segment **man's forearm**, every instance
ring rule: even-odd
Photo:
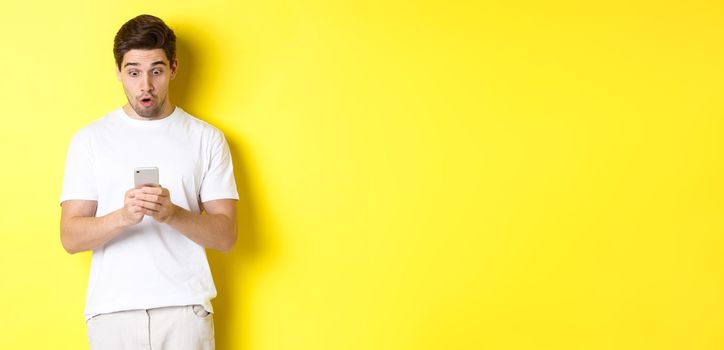
[[[104,244],[117,236],[130,225],[124,222],[120,209],[104,216],[98,217],[85,217],[81,216],[75,217],[70,217],[62,220],[61,227],[61,240],[64,248],[71,254],[94,249]]]
[[[183,208],[176,206],[174,214],[166,223],[198,244],[204,247],[226,252],[230,250],[235,243],[237,237],[235,220],[224,214],[195,214]]]

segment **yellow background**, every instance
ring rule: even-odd
[[[230,254],[209,254],[220,295],[216,300],[217,348],[251,350],[338,349],[724,349],[723,159],[724,5],[716,1],[237,1],[134,1],[20,1],[3,4],[0,13],[0,100],[0,194],[0,347],[4,349],[87,349],[82,313],[90,254],[67,255],[59,243],[59,196],[68,142],[78,129],[126,102],[113,70],[112,39],[121,24],[141,12],[161,16],[178,34],[180,74],[172,90],[179,106],[224,130],[230,143],[242,198],[240,241]]]

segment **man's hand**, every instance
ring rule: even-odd
[[[157,221],[161,223],[168,223],[175,215],[179,208],[172,203],[170,199],[170,194],[168,189],[158,186],[151,187],[149,186],[145,186],[141,188],[133,190],[134,200],[134,204],[139,207],[143,215],[147,215],[151,216]]]
[[[144,213],[144,208],[137,204],[135,197],[137,189],[129,189],[125,194],[124,201],[124,206],[121,211],[121,215],[123,222],[127,225],[134,225],[138,223],[143,219]]]

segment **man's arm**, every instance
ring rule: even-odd
[[[209,201],[202,203],[202,209],[206,214],[195,214],[172,203],[167,189],[162,187],[144,187],[136,191],[136,199],[134,203],[141,206],[144,214],[152,216],[157,221],[168,224],[201,246],[225,252],[231,251],[237,239],[236,210],[236,199],[222,199]]]
[[[203,203],[202,208],[207,214],[195,214],[181,207],[177,207],[174,215],[166,223],[185,235],[190,239],[202,246],[224,252],[229,252],[233,247],[237,239],[236,210],[236,200],[230,199],[220,199]]]
[[[95,217],[97,206],[97,201],[85,200],[67,200],[62,203],[61,222],[60,226],[61,242],[65,250],[71,254],[94,249],[104,244],[119,235],[125,229],[141,221],[143,217],[142,208],[133,203],[133,190],[129,190],[125,195],[124,207],[101,217]]]

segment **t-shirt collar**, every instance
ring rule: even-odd
[[[174,109],[170,115],[161,119],[151,120],[143,120],[132,118],[127,114],[125,110],[121,107],[117,109],[117,114],[119,115],[120,119],[129,124],[141,127],[156,127],[168,124],[180,114],[180,108],[174,105]]]

